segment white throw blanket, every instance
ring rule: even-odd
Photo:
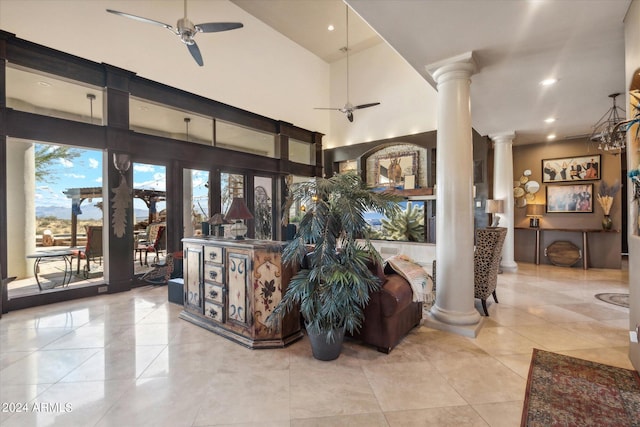
[[[405,278],[411,286],[413,291],[413,296],[412,300],[415,302],[424,302],[429,306],[433,304],[435,296],[432,277],[425,271],[423,267],[416,263],[406,255],[395,255],[385,260],[385,265],[389,265],[393,270]]]

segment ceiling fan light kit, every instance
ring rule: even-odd
[[[184,0],[184,17],[178,20],[175,28],[170,25],[154,20],[110,9],[105,10],[110,13],[142,22],[164,27],[179,37],[182,42],[186,45],[191,55],[199,66],[203,66],[203,59],[199,48],[194,39],[197,33],[206,33],[226,31],[242,28],[244,24],[237,22],[218,22],[195,24],[187,18],[187,1]]]
[[[340,112],[346,115],[349,122],[353,122],[354,118],[353,113],[355,110],[367,108],[375,106],[380,105],[380,102],[376,102],[358,105],[354,106],[349,100],[349,8],[345,4],[346,12],[346,46],[339,50],[346,53],[347,77],[346,81],[347,91],[347,101],[343,107],[339,108],[314,108],[320,110],[335,110]]]

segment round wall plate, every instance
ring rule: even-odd
[[[526,192],[529,193],[533,194],[537,193],[540,189],[540,184],[536,181],[528,181],[525,185],[524,187]]]

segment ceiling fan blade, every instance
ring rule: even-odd
[[[332,108],[328,107],[328,108],[317,107],[313,109],[322,110],[335,110],[339,111],[342,109],[340,108]]]
[[[146,18],[122,12],[109,9],[106,9],[107,12],[124,17],[136,20],[141,22],[148,23],[155,25],[161,26],[173,32],[175,31],[172,26],[161,22]]]
[[[227,31],[236,29],[244,27],[242,23],[234,22],[215,22],[211,23],[196,24],[195,27],[197,31],[205,33]]]
[[[370,107],[380,105],[380,102],[374,102],[376,103],[371,103],[354,106],[353,109],[361,109]]]
[[[188,49],[192,56],[199,66],[203,66],[203,59],[200,51],[199,48],[195,42],[190,43],[192,44],[187,44]]]

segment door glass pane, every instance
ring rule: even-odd
[[[13,138],[9,138],[7,145],[7,204],[12,208],[7,210],[7,244],[10,249],[7,259],[8,275],[18,277],[8,285],[8,299],[39,293],[46,290],[63,291],[78,285],[87,286],[87,280],[100,281],[104,273],[102,234],[103,217],[102,206],[102,153],[98,151]]]
[[[255,186],[254,191],[254,211],[255,239],[271,240],[273,227],[272,210],[273,206],[272,201],[272,178],[268,177],[255,177],[254,182]]]
[[[232,203],[234,197],[244,198],[244,175],[228,173],[221,173],[221,212],[224,217]],[[231,224],[225,224],[223,228],[224,229],[223,233],[224,237],[235,237],[231,235]]]
[[[166,166],[160,165],[133,163],[134,196],[133,200],[135,249],[134,270],[136,274],[144,273],[150,270],[152,264],[165,261],[166,253],[166,213]]]
[[[224,215],[229,208],[234,197],[244,198],[244,176],[240,174],[221,173],[221,211]]]
[[[200,170],[184,169],[183,174],[183,183],[184,187],[183,192],[184,201],[183,205],[184,209],[183,213],[184,223],[184,236],[208,235],[214,233],[207,221],[211,218],[209,207],[209,172]]]

